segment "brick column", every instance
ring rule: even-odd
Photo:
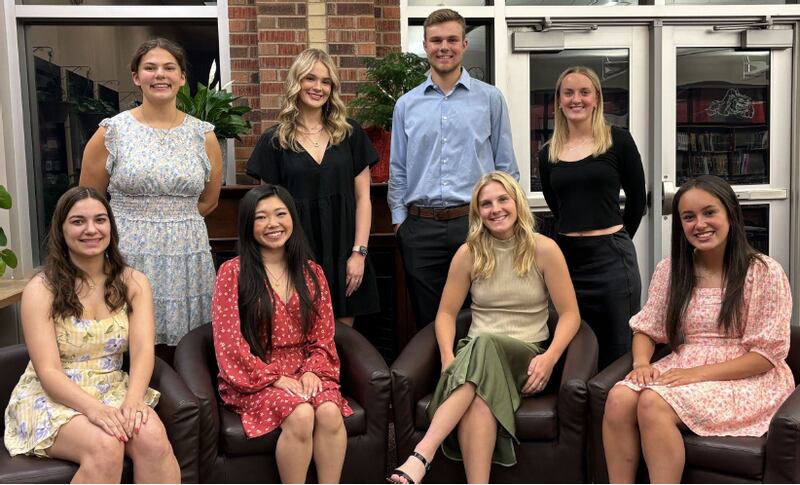
[[[242,141],[236,143],[237,174],[243,173],[245,164],[262,132],[277,121],[280,98],[287,72],[295,56],[308,47],[317,47],[329,52],[339,69],[344,100],[347,104],[354,97],[359,85],[367,80],[362,58],[383,56],[400,48],[399,0],[229,0],[231,66],[234,94],[243,98],[239,103],[245,103],[255,110],[247,116],[253,124],[253,133],[242,136]],[[243,176],[241,182],[249,182]]]

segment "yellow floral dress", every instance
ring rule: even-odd
[[[90,395],[110,406],[119,407],[125,398],[128,386],[128,374],[122,370],[123,354],[128,348],[129,324],[127,310],[123,307],[120,311],[106,318],[98,320],[83,320],[74,317],[57,321],[55,325],[56,337],[62,366],[66,375]],[[46,450],[53,445],[59,429],[80,412],[53,401],[45,392],[30,362],[13,391],[5,412],[5,445],[11,455],[25,454],[46,457]],[[158,391],[148,388],[144,400],[147,405],[154,407],[161,395]]]

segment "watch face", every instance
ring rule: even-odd
[[[359,253],[363,255],[363,256],[367,256],[368,252],[368,248],[364,246],[360,246],[362,247],[359,247]]]

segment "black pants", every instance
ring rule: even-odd
[[[449,220],[441,221],[409,215],[397,231],[397,241],[403,261],[417,329],[420,329],[435,319],[451,261],[456,251],[466,240],[468,225],[468,217],[464,216]]]
[[[623,229],[612,235],[579,237],[558,235],[557,242],[565,256],[576,293],[581,316],[593,330],[597,337],[599,346],[599,356],[598,367],[601,370],[631,349],[632,334],[629,324],[630,318],[640,310],[641,281],[638,270],[635,248],[627,232]]]

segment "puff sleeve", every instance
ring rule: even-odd
[[[665,318],[670,279],[670,258],[666,258],[659,262],[650,282],[647,301],[642,309],[630,319],[630,326],[634,333],[641,333],[647,335],[656,343],[667,343]]]
[[[212,321],[215,351],[218,363],[221,387],[226,386],[241,394],[249,394],[257,392],[272,384],[280,377],[278,363],[274,362],[268,364],[251,353],[249,345],[241,332],[238,305],[238,279],[240,268],[239,257],[223,264],[219,270],[212,299]]]
[[[104,140],[104,144],[108,154],[105,169],[110,176],[113,172],[114,166],[116,162],[118,154],[118,130],[115,118],[104,118],[98,125],[106,130]]]
[[[787,357],[790,343],[790,326],[792,310],[792,297],[788,280],[780,264],[767,256],[760,256],[764,264],[757,260],[751,263],[745,284],[746,314],[743,331],[742,344],[748,351],[761,354],[775,366]]]
[[[308,261],[319,284],[320,292],[316,305],[316,313],[314,323],[308,334],[306,359],[299,373],[312,372],[320,378],[326,378],[335,382],[339,382],[340,364],[334,340],[335,327],[330,294],[325,276],[321,268],[316,263]],[[312,288],[310,281],[306,283]]]

